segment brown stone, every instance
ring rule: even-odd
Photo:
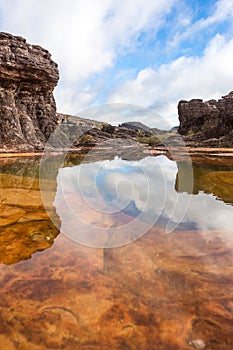
[[[233,134],[233,92],[231,92],[217,101],[215,100],[211,100],[204,102],[200,99],[193,99],[189,101],[180,101],[178,105],[178,111],[180,124],[178,131],[184,138],[187,144],[197,146],[201,145],[215,147],[215,146],[228,147],[232,147],[233,143],[232,132]]]
[[[39,46],[28,44],[24,38],[1,32],[0,35],[0,149],[3,151],[30,151],[43,149],[46,142],[51,134],[54,130],[57,123],[56,108],[55,101],[52,92],[58,81],[58,71],[57,64],[52,61],[49,52]]]

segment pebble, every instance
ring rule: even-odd
[[[204,349],[206,346],[205,342],[203,340],[199,339],[194,339],[196,340],[193,340],[189,343],[192,345],[197,349]]]

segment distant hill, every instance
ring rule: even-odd
[[[157,135],[166,134],[177,132],[178,128],[178,126],[176,126],[172,128],[169,130],[164,130],[157,128],[151,128],[144,124],[140,122],[137,122],[133,121],[131,122],[125,122],[119,125],[119,127],[121,127],[133,130],[140,131],[140,130],[143,131],[149,132],[149,133]]]
[[[132,121],[134,122],[125,122],[119,125],[119,127],[122,127],[128,129],[140,131],[139,130],[150,132],[151,132],[151,128],[140,122],[136,122]]]

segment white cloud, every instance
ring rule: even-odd
[[[157,128],[164,129],[170,129],[172,126],[167,120],[159,115],[152,109],[142,107],[136,104],[114,103],[109,103],[83,110],[78,114],[80,117],[93,119],[95,120],[104,121],[109,123],[113,125],[117,125],[123,122],[131,121],[135,121],[142,122],[150,126],[152,120],[153,122],[153,126]]]
[[[45,47],[51,52],[54,59],[59,65],[60,71],[60,83],[56,92],[58,108],[65,112],[65,107],[73,113],[90,105],[95,99],[97,91],[88,92],[86,87],[87,81],[94,74],[99,74],[105,69],[113,66],[115,57],[124,51],[132,50],[141,32],[150,30],[157,31],[164,16],[170,11],[171,7],[176,0],[161,0],[157,1],[151,0],[125,0],[100,0],[96,1],[90,0],[8,0],[0,0],[1,30],[6,31],[26,37],[29,42],[38,44]]]
[[[189,3],[185,0],[127,0],[100,0],[96,1],[90,0],[0,0],[0,30],[23,36],[31,43],[39,44],[50,51],[54,60],[59,64],[60,76],[60,81],[55,93],[58,110],[65,113],[75,114],[92,106],[107,92],[105,70],[113,69],[116,75],[123,71],[125,75],[120,78],[124,83],[114,88],[115,82],[120,80],[112,78],[112,84],[108,82],[109,98],[107,102],[128,103],[153,108],[164,117],[168,117],[171,124],[178,124],[176,106],[179,99],[188,99],[193,97],[216,98],[232,89],[233,73],[232,61],[233,57],[233,40],[227,41],[222,35],[216,35],[208,45],[202,57],[188,57],[182,56],[168,64],[164,64],[157,68],[152,68],[156,58],[150,67],[146,67],[140,71],[135,79],[129,80],[130,72],[138,69],[136,61],[130,65],[128,73],[124,67],[115,67],[117,58],[122,55],[133,52],[138,49],[140,34],[149,33],[151,38],[156,39],[156,33],[164,26],[171,29],[169,36],[175,35],[170,48],[179,52],[179,46],[181,42],[210,27],[230,19],[233,15],[233,0],[218,0],[213,7],[212,14],[193,23]],[[178,15],[167,24],[167,16],[173,8]],[[143,121],[153,126],[157,124],[147,116]],[[160,40],[164,43],[164,52],[168,53],[166,36]],[[151,52],[157,49],[150,47]]]
[[[169,64],[163,65],[157,70],[148,67],[140,71],[135,79],[128,80],[116,89],[109,97],[109,102],[116,102],[137,104],[146,107],[153,107],[157,113],[168,119],[175,124],[178,124],[176,107],[177,103],[180,99],[189,99],[197,97],[205,99],[218,98],[232,90],[233,72],[233,39],[228,41],[222,36],[216,35],[210,42],[201,57],[181,57]],[[149,124],[153,126],[155,121],[151,120]]]
[[[202,33],[207,29],[217,25],[222,22],[233,19],[233,0],[218,0],[213,6],[213,13],[209,15],[209,16],[205,18],[201,18],[192,24],[190,20],[187,26],[181,25],[181,30],[176,33],[172,41],[168,43],[169,48],[176,47],[183,41],[187,39],[194,38],[198,33]]]

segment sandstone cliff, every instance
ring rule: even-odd
[[[52,61],[49,52],[39,46],[29,44],[23,38],[6,33],[0,33],[0,151],[30,151],[43,149],[46,142],[57,125],[56,107],[53,95],[53,90],[57,83],[59,77],[57,64]]]
[[[200,99],[193,99],[190,101],[180,101],[178,105],[178,111],[180,124],[178,130],[179,133],[184,136],[186,143],[193,145],[205,145],[212,146],[233,147],[233,91],[227,95],[218,100],[212,100],[205,102]]]

